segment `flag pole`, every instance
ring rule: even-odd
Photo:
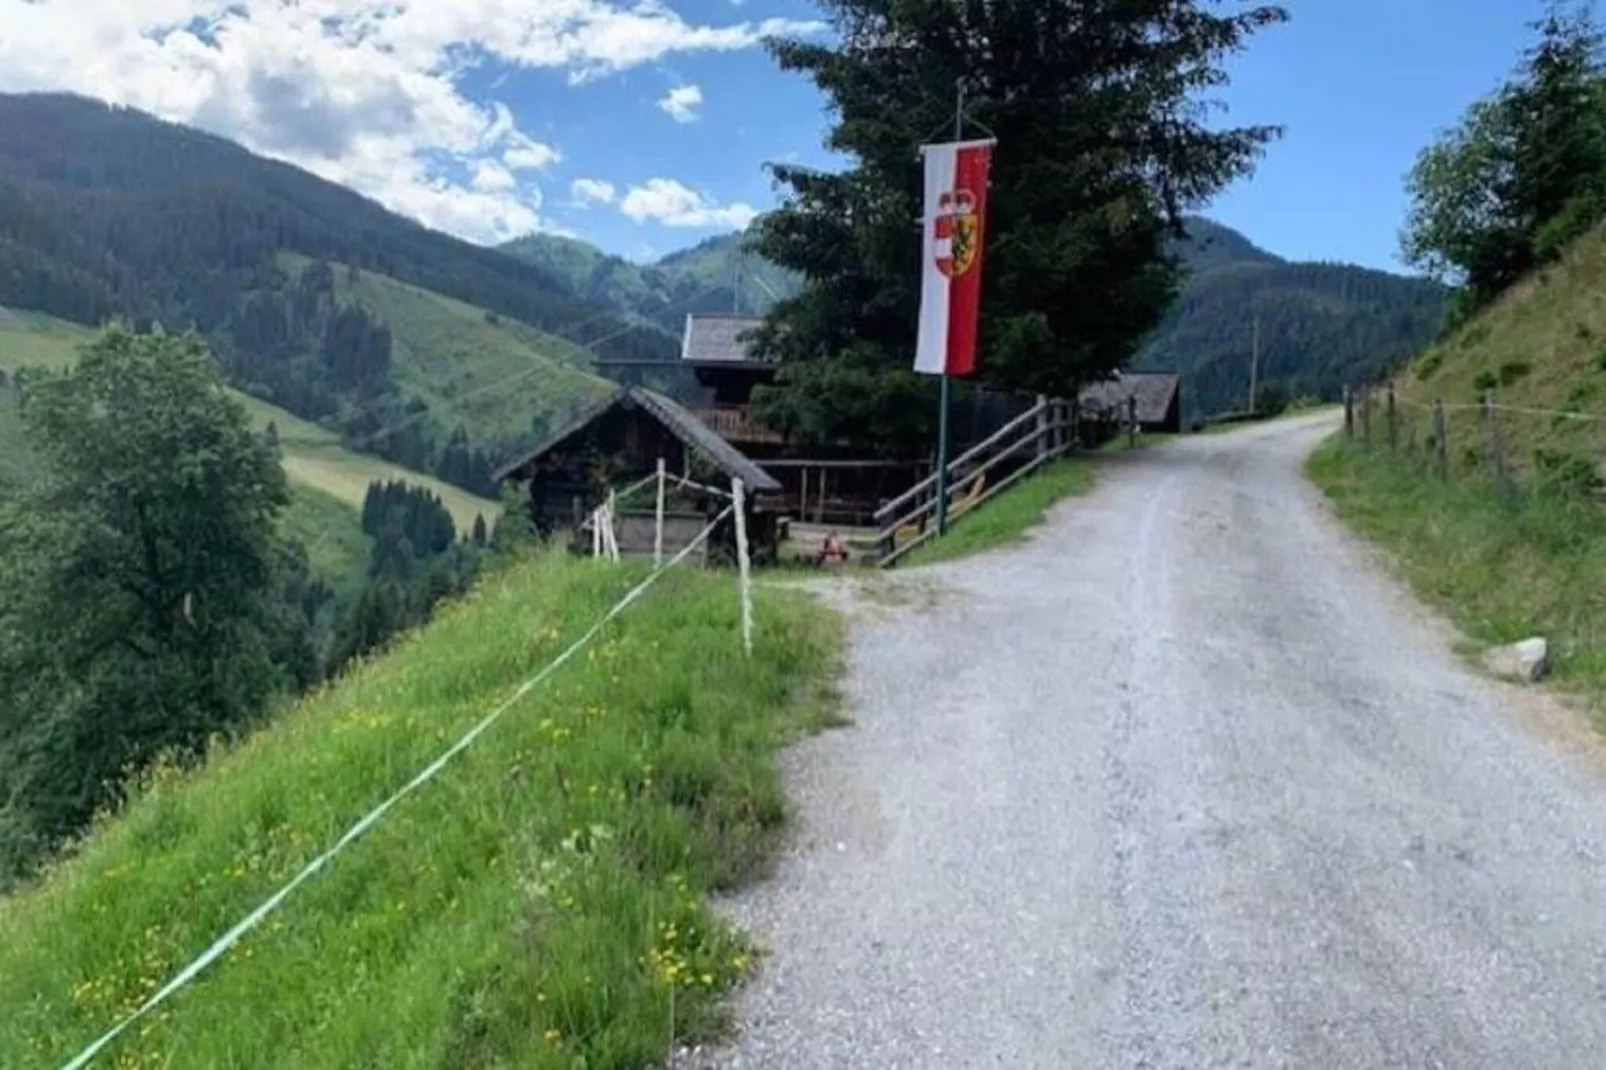
[[[940,379],[940,389],[936,492],[936,524],[939,537],[946,533],[948,525],[948,477],[949,415],[951,390],[950,377],[945,366]],[[957,143],[962,140],[964,109],[964,82],[962,77],[956,84],[957,96],[954,129],[954,139]]]

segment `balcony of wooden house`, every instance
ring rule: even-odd
[[[733,405],[714,405],[694,409],[695,415],[708,427],[727,441],[736,444],[780,445],[785,441],[782,433],[758,421],[745,406]]]

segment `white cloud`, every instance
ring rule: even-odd
[[[678,122],[687,123],[695,121],[698,117],[696,109],[704,102],[700,88],[693,83],[672,88],[666,95],[657,102],[658,107]]]
[[[594,204],[611,204],[615,201],[617,194],[615,186],[607,181],[589,178],[579,178],[572,182],[570,188],[571,199],[576,205],[585,207]]]
[[[497,193],[516,189],[519,180],[503,165],[493,160],[480,159],[473,162],[472,169],[471,187],[475,190],[487,193]]]
[[[643,185],[632,187],[620,203],[621,212],[638,223],[653,220],[672,227],[743,229],[759,214],[751,206],[739,202],[721,206],[676,180],[663,178],[652,178]]]
[[[255,151],[295,163],[433,226],[487,243],[540,227],[541,192],[525,175],[553,166],[559,150],[530,138],[505,104],[472,99],[461,88],[462,75],[479,65],[565,70],[575,83],[689,52],[728,51],[750,47],[768,33],[817,33],[819,24],[774,19],[717,26],[690,23],[661,0],[183,0],[0,0],[0,91],[69,90],[138,108],[233,138]]]
[[[515,171],[544,170],[561,160],[561,154],[553,147],[532,140],[521,134],[513,133],[508,136],[509,146],[503,154],[502,161],[505,166]]]

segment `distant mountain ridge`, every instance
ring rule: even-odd
[[[607,307],[632,322],[650,325],[678,338],[688,313],[764,314],[776,301],[796,294],[801,287],[800,277],[767,261],[748,248],[746,234],[722,235],[670,254],[653,264],[641,265],[608,254],[582,240],[535,233],[501,246],[503,253],[534,266],[562,283],[572,297]]]
[[[1185,410],[1192,417],[1247,409],[1257,316],[1259,320],[1259,383],[1265,398],[1311,396],[1336,398],[1344,383],[1377,378],[1431,341],[1442,322],[1445,292],[1434,283],[1348,264],[1291,262],[1261,248],[1238,231],[1202,217],[1187,219],[1188,238],[1173,247],[1189,274],[1173,309],[1133,359],[1133,369],[1177,371],[1182,375]],[[502,247],[504,252],[537,266],[567,286],[571,296],[605,305],[621,315],[678,335],[687,312],[765,313],[775,300],[797,293],[802,280],[745,249],[745,234],[716,237],[650,265],[637,265],[574,239],[535,234]]]
[[[205,336],[236,385],[339,431],[365,451],[469,483],[487,494],[494,462],[592,394],[591,359],[673,359],[676,344],[660,330],[623,323],[615,313],[574,297],[566,284],[534,266],[423,227],[352,191],[286,164],[258,157],[233,142],[129,109],[64,94],[0,95],[0,305],[95,327],[112,317],[179,330],[194,326]],[[527,372],[501,399],[507,404],[492,428],[458,422],[469,410],[453,399],[458,392],[483,391],[487,366],[517,366]],[[469,331],[417,331],[398,341],[390,319],[479,319],[484,342],[501,353],[447,345]],[[441,340],[438,353],[417,353],[420,336]],[[286,267],[291,262],[323,264],[316,273]]]
[[[1135,370],[1176,370],[1183,378],[1185,412],[1191,417],[1246,410],[1248,405],[1253,363],[1260,403],[1306,396],[1336,401],[1345,383],[1378,380],[1433,340],[1443,324],[1447,292],[1435,282],[1347,264],[1289,261],[1260,248],[1236,231],[1201,217],[1187,221],[1189,239],[1174,250],[1190,272],[1175,304],[1132,362]]]

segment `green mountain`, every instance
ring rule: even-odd
[[[293,167],[254,156],[231,142],[132,111],[66,95],[0,95],[0,306],[37,311],[90,327],[114,317],[202,331],[234,383],[251,393],[335,430],[363,449],[489,493],[493,462],[544,430],[551,418],[583,402],[599,383],[582,368],[592,354],[613,359],[672,359],[676,345],[663,332],[629,324],[574,296],[563,282],[531,265],[421,227],[346,189]],[[486,426],[484,397],[497,374],[523,373]]]
[[[650,324],[678,337],[689,313],[735,312],[750,315],[762,314],[778,300],[794,295],[802,285],[798,277],[749,251],[744,233],[716,237],[643,266],[606,253],[583,241],[537,233],[502,246],[502,251],[560,281],[574,298],[602,305],[637,323]]]
[[[1190,273],[1176,304],[1133,361],[1137,370],[1179,370],[1184,379],[1185,408],[1195,417],[1247,408],[1257,315],[1260,335],[1259,383],[1272,395],[1337,397],[1344,383],[1377,378],[1434,338],[1442,319],[1445,294],[1431,282],[1343,264],[1290,262],[1260,248],[1237,231],[1203,218],[1190,218],[1187,238],[1173,248]],[[636,265],[573,239],[534,234],[502,248],[562,282],[574,298],[596,302],[638,322],[651,323],[678,335],[687,312],[731,311],[762,315],[776,300],[798,292],[799,278],[745,250],[743,235],[718,237],[649,265]]]
[[[1433,282],[1345,264],[1290,262],[1261,249],[1235,231],[1203,219],[1189,220],[1189,240],[1175,248],[1190,274],[1174,307],[1134,359],[1136,370],[1179,370],[1184,382],[1184,406],[1191,417],[1246,409],[1258,338],[1258,382],[1265,392],[1260,400],[1309,396],[1337,399],[1345,383],[1379,380],[1435,337],[1443,322],[1446,292]]]

